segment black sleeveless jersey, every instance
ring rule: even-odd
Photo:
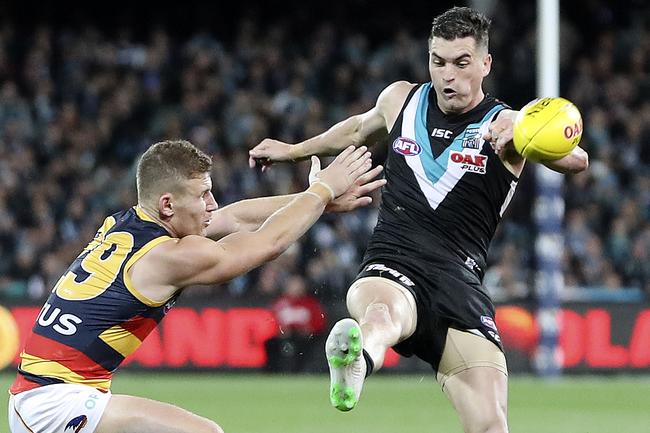
[[[508,107],[491,96],[486,96],[480,104],[467,113],[447,115],[440,110],[430,82],[415,87],[409,94],[387,140],[388,148],[385,170],[387,182],[383,192],[378,221],[364,259],[364,264],[376,258],[398,259],[402,256],[434,262],[461,263],[482,278],[485,268],[488,248],[497,226],[516,188],[517,178],[503,164],[488,142],[482,139],[490,123],[500,111]]]

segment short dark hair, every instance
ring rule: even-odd
[[[489,31],[491,20],[483,14],[473,9],[466,7],[454,7],[434,18],[429,43],[429,45],[434,37],[439,37],[448,40],[453,40],[457,38],[474,37],[477,46],[482,46],[488,49],[489,37]]]
[[[168,140],[153,144],[142,156],[138,163],[136,176],[138,199],[139,203],[157,199],[158,194],[180,191],[184,187],[183,181],[200,176],[210,171],[212,166],[212,158],[186,140]]]

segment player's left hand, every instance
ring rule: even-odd
[[[325,210],[327,212],[336,212],[338,213],[351,211],[360,207],[366,206],[372,203],[372,198],[369,194],[385,185],[387,179],[379,179],[372,181],[382,172],[383,168],[380,164],[378,166],[369,171],[358,178],[347,191],[328,204]]]
[[[488,132],[483,137],[483,139],[489,142],[496,153],[502,158],[509,149],[514,150],[513,135],[513,128],[514,120],[518,112],[513,110],[504,110],[499,113],[497,117],[488,127]]]
[[[290,151],[291,145],[278,140],[266,138],[253,148],[249,150],[249,167],[254,168],[259,165],[263,172],[269,169],[274,162],[286,161],[290,161],[291,159]]]

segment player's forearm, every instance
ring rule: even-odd
[[[297,194],[287,195],[273,196],[242,200],[231,204],[220,209],[216,212],[213,221],[208,228],[207,233],[208,238],[219,239],[231,233],[242,231],[256,231],[268,217],[279,209],[285,206],[295,198]]]
[[[553,161],[544,161],[543,164],[547,167],[555,171],[565,174],[573,174],[581,172],[588,168],[589,162],[588,154],[581,147],[576,147],[570,154],[560,159]]]
[[[362,128],[363,123],[361,114],[346,119],[334,125],[329,129],[323,133],[292,146],[289,151],[290,155],[293,160],[299,160],[304,159],[312,155],[335,155],[339,153],[348,146],[352,144],[356,147],[363,145],[366,137],[363,133]]]
[[[322,214],[327,204],[334,198],[330,188],[318,182],[310,186],[304,193],[295,194],[290,202],[275,212],[262,224],[257,233],[264,236],[259,242],[264,242],[271,246],[276,256],[280,254],[308,230]]]

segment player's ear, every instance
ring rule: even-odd
[[[490,53],[487,53],[484,58],[483,61],[482,67],[483,71],[483,77],[487,76],[490,72],[491,70],[492,58]]]
[[[173,217],[174,213],[172,201],[172,196],[170,193],[166,193],[161,195],[159,199],[158,206],[158,210],[162,218],[168,218]]]

